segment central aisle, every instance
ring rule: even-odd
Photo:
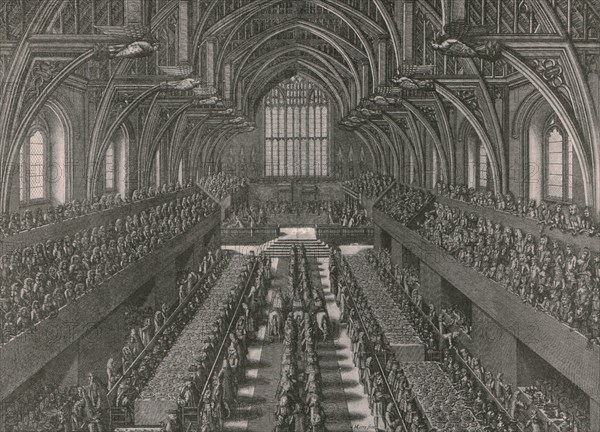
[[[358,372],[352,361],[351,342],[347,335],[345,325],[339,324],[340,313],[329,287],[329,258],[308,258],[313,287],[323,291],[330,320],[332,337],[326,342],[318,342],[317,350],[322,379],[323,407],[325,414],[325,424],[328,432],[348,432],[354,430],[374,430],[374,420],[370,412],[367,396],[363,392],[363,386],[359,383]],[[265,340],[266,324],[262,323],[259,329],[257,340],[250,345],[246,381],[239,386],[237,406],[232,407],[232,415],[224,424],[224,432],[273,432],[275,424],[275,396],[280,377],[280,371],[283,346],[279,341],[272,342]],[[268,296],[269,305],[275,290],[287,290],[289,258],[273,259],[272,270],[273,277]]]
[[[260,325],[257,341],[250,345],[249,350],[248,369],[246,373],[246,380],[238,390],[238,406],[233,408],[231,418],[225,421],[225,432],[271,432],[274,427],[275,396],[280,376],[281,359],[283,347],[279,341],[271,343],[265,340],[266,323]],[[274,290],[286,290],[288,282],[287,272],[289,265],[289,258],[275,258],[272,262],[272,276],[271,287],[268,294],[268,301],[270,305]]]
[[[358,369],[354,366],[350,340],[347,334],[345,324],[340,324],[340,311],[330,290],[329,265],[329,258],[319,258],[318,260],[310,259],[314,287],[323,290],[325,298],[327,311],[332,324],[331,328],[332,336],[329,341],[318,343],[318,352],[323,382],[324,409],[326,414],[326,424],[328,432],[347,432],[353,430],[374,430],[374,419],[371,415],[367,398],[359,381]]]

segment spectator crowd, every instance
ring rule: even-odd
[[[433,196],[430,192],[397,183],[389,192],[376,203],[375,208],[383,212],[397,221],[404,225],[408,224],[423,208],[426,205],[432,200]]]
[[[600,344],[600,255],[593,255],[586,247],[577,252],[570,244],[563,248],[557,241],[552,241],[545,235],[541,235],[537,242],[532,234],[496,223],[475,214],[469,214],[457,209],[435,203],[435,209],[428,213],[418,230],[422,236],[448,252],[464,264],[476,270],[518,296],[527,304],[552,316],[583,334],[596,344]]]
[[[202,177],[197,184],[213,197],[220,201],[230,195],[234,195],[248,185],[249,181],[248,178],[229,175],[222,171],[215,174]]]
[[[568,432],[590,431],[589,402],[583,392],[550,367],[545,367],[535,372],[538,379],[533,379],[534,385],[523,388],[516,388],[507,383],[501,371],[496,373],[483,365],[482,360],[457,343],[457,332],[453,324],[448,327],[433,305],[424,302],[419,292],[420,288],[419,274],[415,267],[392,267],[389,253],[384,250],[370,253],[370,261],[378,270],[381,278],[387,280],[387,285],[395,301],[410,311],[415,326],[419,331],[423,340],[427,339],[423,332],[437,333],[435,345],[430,345],[428,349],[441,349],[441,364],[454,384],[460,387],[482,424],[510,426],[515,430],[533,430],[537,427],[547,428],[552,422],[557,430]],[[443,332],[439,334],[440,324]]]
[[[594,220],[590,206],[581,208],[575,204],[565,205],[561,203],[553,203],[543,200],[538,204],[534,199],[526,200],[522,198],[515,199],[511,193],[503,194],[495,194],[491,191],[485,190],[478,190],[464,186],[447,185],[441,182],[436,185],[436,192],[440,195],[470,203],[476,206],[490,208],[520,216],[535,219],[542,228],[557,229],[564,233],[569,233],[574,236],[587,235],[591,237],[600,236],[600,225]]]
[[[6,407],[5,423],[9,432],[68,431],[109,431],[109,406],[123,407],[128,410],[127,414],[131,419],[133,403],[143,385],[172,344],[217,280],[230,259],[229,255],[217,253],[211,254],[207,276],[189,301],[189,305],[178,314],[173,322],[167,322],[176,309],[178,301],[169,307],[163,303],[161,307],[154,311],[152,307],[144,307],[128,305],[125,312],[126,327],[130,329],[120,356],[111,356],[107,361],[105,379],[92,373],[88,375],[89,385],[60,388],[55,385],[47,385],[27,391]],[[147,348],[147,356],[136,363],[136,359]]]
[[[11,254],[0,256],[0,325],[2,329],[1,340],[5,344],[18,335],[30,329],[43,320],[55,317],[62,308],[76,301],[87,293],[99,287],[105,281],[151,252],[163,246],[165,242],[185,232],[191,227],[199,223],[216,210],[216,204],[204,194],[198,193],[182,197],[105,225],[83,230],[57,239],[52,239],[21,249],[15,249]]]
[[[360,194],[368,198],[377,198],[394,180],[393,176],[376,172],[368,171],[353,179],[345,181],[342,184],[344,187],[358,194]]]
[[[164,194],[182,190],[184,187],[179,183],[173,183],[157,188],[152,186],[135,190],[130,197],[123,197],[118,193],[109,193],[89,199],[79,200],[73,200],[67,203],[54,206],[50,206],[45,209],[40,207],[34,210],[27,209],[23,213],[17,212],[0,214],[0,237],[7,237],[47,225],[53,224],[110,209],[151,198]],[[194,183],[190,180],[185,184],[185,188],[192,187]]]
[[[364,226],[370,224],[370,220],[365,209],[358,204],[339,201],[254,201],[240,206],[230,214],[223,224],[229,228],[251,228],[278,224],[287,219],[297,224],[304,222],[311,224],[315,222],[323,224],[340,225],[344,227],[351,227]]]

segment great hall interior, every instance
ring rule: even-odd
[[[600,0],[4,0],[0,10],[0,431],[14,432],[272,432],[484,432],[600,432]]]

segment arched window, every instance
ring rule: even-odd
[[[268,177],[323,177],[329,175],[329,141],[330,137],[329,118],[329,104],[325,93],[318,87],[312,83],[299,77],[295,76],[270,91],[264,99],[265,131],[265,157],[264,174]]]
[[[30,135],[28,140],[22,147],[20,153],[20,197],[22,202],[26,203],[31,201],[42,200],[47,197],[46,184],[47,148],[47,143],[46,134],[39,129],[34,129]]]
[[[409,184],[414,184],[416,179],[415,180],[416,174],[415,157],[413,153],[411,151],[409,154]]]
[[[439,159],[436,148],[432,148],[432,172],[431,185],[433,189],[436,185],[439,179]]]
[[[155,184],[158,188],[159,187],[161,183],[160,166],[161,166],[160,159],[160,150],[155,151],[154,162],[154,167],[153,165],[154,171],[154,178]]]
[[[116,181],[115,162],[115,148],[113,143],[111,143],[107,149],[105,157],[105,189],[109,191],[114,189]]]
[[[183,184],[183,159],[181,159],[178,168],[178,181],[182,186]]]
[[[554,201],[569,202],[572,200],[573,190],[573,146],[567,132],[553,116],[548,123],[546,129],[544,137],[544,149],[545,153],[544,158],[545,163],[544,176],[544,191],[546,199]]]
[[[482,143],[479,143],[479,147],[478,150],[479,154],[478,187],[481,189],[487,189],[488,187],[489,158],[488,157],[487,151],[485,147]]]

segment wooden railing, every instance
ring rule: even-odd
[[[143,360],[152,350],[164,332],[178,317],[182,310],[184,310],[194,296],[197,290],[199,289],[209,276],[212,276],[212,272],[218,263],[215,263],[212,267],[211,265],[209,272],[205,275],[197,282],[184,299],[180,303],[179,298],[173,300],[169,306],[169,311],[176,307],[163,324],[156,332],[154,336],[134,360],[125,372],[110,389],[108,393],[109,400],[116,395],[119,386],[124,379],[128,378],[131,374],[139,365]],[[227,259],[224,255],[222,259]],[[227,252],[222,253],[227,254]]]
[[[325,242],[334,245],[345,245],[354,243],[372,245],[374,237],[374,231],[373,227],[351,227],[351,228],[339,226],[328,226],[318,225],[316,228],[316,238],[324,241]]]
[[[281,232],[279,226],[263,226],[265,227],[245,228],[221,228],[221,243],[227,245],[250,245],[261,244],[276,238],[280,236]]]
[[[600,348],[589,344],[585,336],[567,326],[548,314],[536,312],[530,305],[524,303],[519,297],[508,291],[501,285],[459,261],[447,252],[427,240],[414,231],[402,225],[387,215],[376,209],[374,209],[374,223],[412,253],[422,262],[464,294],[467,298],[500,327],[538,355],[594,399],[600,399],[600,368]]]
[[[402,432],[409,432],[405,422],[404,417],[396,399],[396,394],[387,379],[388,373],[385,368],[386,360],[382,361],[377,353],[373,350],[373,357],[376,361],[377,367],[382,377],[388,392],[388,394],[393,404],[402,428]],[[362,315],[363,310],[358,307],[353,296],[352,295],[351,290],[347,290],[350,300],[350,304],[355,311],[358,318],[359,318],[358,323],[365,335],[369,346],[373,348],[374,344],[369,333],[369,328],[363,320]],[[340,257],[335,254],[335,259],[340,270],[343,268]],[[350,275],[354,280],[354,275]]]
[[[600,252],[600,240],[596,237],[590,237],[586,235],[580,235],[576,237],[569,233],[564,233],[557,229],[552,230],[548,229],[542,230],[537,220],[529,217],[521,217],[508,212],[486,207],[476,206],[467,202],[450,198],[442,195],[436,195],[436,201],[451,208],[456,208],[469,214],[473,213],[483,218],[491,220],[514,229],[519,229],[525,233],[532,234],[538,241],[542,231],[550,240],[555,240],[560,242],[564,245],[572,245],[577,249],[586,247],[594,252]]]
[[[192,244],[219,225],[219,213],[213,213],[201,222],[180,235],[166,241],[163,247],[148,254],[129,266],[124,268],[77,300],[64,306],[55,318],[41,321],[30,331],[22,333],[0,348],[0,370],[8,370],[9,365],[19,365],[19,374],[0,374],[0,401],[8,396],[19,386],[41,369],[51,360],[77,341],[95,325],[103,320],[141,286],[149,281],[168,264],[172,262]]]
[[[229,334],[232,332],[233,326],[237,324],[237,320],[243,310],[242,305],[249,291],[257,269],[259,261],[256,259],[250,272],[244,288],[240,295],[234,312],[227,329],[223,334],[223,338],[218,350],[214,356],[214,360],[201,392],[199,399],[200,402],[198,406],[192,409],[184,407],[180,407],[181,423],[185,427],[186,421],[189,423],[198,422],[200,418],[206,393],[212,384],[214,374],[218,373],[218,369],[222,364],[222,357],[226,350],[227,343],[229,342]]]
[[[439,346],[440,352],[443,350],[444,338],[441,329],[431,321],[430,316],[420,307],[415,303],[413,299],[408,293],[409,292],[407,283],[404,281],[401,286],[393,274],[387,270],[383,269],[384,274],[392,281],[392,285],[408,302],[413,309],[418,312],[425,321],[429,328],[434,334]],[[483,382],[475,373],[469,365],[465,361],[460,354],[459,348],[455,346],[449,349],[452,354],[466,369],[470,376],[475,380],[486,395],[488,400],[490,400],[495,404],[497,409],[504,414],[507,418],[512,419],[510,415],[503,405]],[[376,262],[381,266],[381,262],[375,257]],[[519,431],[524,430],[518,425],[516,426]]]
[[[31,246],[37,243],[43,243],[47,240],[61,238],[72,233],[93,227],[103,225],[140,212],[151,207],[155,207],[179,198],[192,195],[201,192],[201,189],[197,187],[191,187],[183,190],[165,194],[117,207],[83,215],[78,217],[62,221],[57,223],[46,225],[13,235],[0,240],[0,254],[10,254],[16,249]]]

